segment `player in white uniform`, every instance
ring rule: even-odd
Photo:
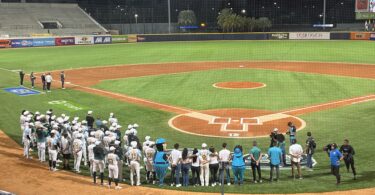
[[[120,185],[119,187],[118,184],[118,172],[119,174],[118,165],[119,157],[114,153],[115,151],[115,147],[111,146],[110,148],[110,152],[107,156],[108,160],[108,172],[109,170],[108,179],[108,187],[111,188],[111,183],[113,179],[114,181],[116,186],[115,189],[121,189]]]
[[[74,168],[77,173],[80,173],[80,166],[82,158],[82,144],[81,137],[82,139],[82,134],[76,134],[77,138],[73,141],[73,148],[74,164]]]
[[[78,131],[79,131],[82,136],[81,135],[82,149],[82,157],[84,161],[84,166],[87,166],[87,147],[86,140],[88,133],[83,131],[83,128],[81,127],[79,127]]]
[[[204,186],[208,186],[209,184],[209,150],[207,150],[207,144],[203,143],[202,145],[202,149],[199,153],[199,159],[201,163],[200,166],[200,175],[201,185]]]
[[[130,143],[132,148],[127,152],[127,156],[130,162],[130,177],[132,187],[134,184],[134,173],[136,173],[137,181],[136,185],[138,186],[141,185],[140,180],[140,161],[142,156],[141,152],[137,147],[137,142],[134,141]]]
[[[88,158],[90,166],[90,173],[92,177],[93,170],[92,172],[93,168],[94,154],[93,147],[94,149],[95,145],[96,139],[93,137],[89,137],[88,139],[87,137],[88,149]]]
[[[153,147],[154,143],[152,142],[148,142],[150,143],[147,143],[144,150],[145,158],[145,165],[147,173],[146,178],[149,183],[151,182],[151,175],[152,177],[152,183],[155,184],[156,182],[156,174],[154,170],[153,163],[153,159],[156,151],[155,150]]]
[[[30,127],[34,124],[26,122],[24,125],[23,136],[22,135],[22,140],[24,147],[24,155],[28,160],[29,156],[29,153],[32,134],[31,132],[31,128]]]
[[[55,132],[51,131],[50,137],[47,140],[47,144],[49,156],[49,166],[51,171],[55,171],[58,169],[56,169],[57,151],[57,139],[55,137]]]

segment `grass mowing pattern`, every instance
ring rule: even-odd
[[[169,42],[153,43],[119,44],[105,45],[62,47],[34,48],[14,49],[0,50],[0,68],[4,68],[13,70],[18,69],[23,69],[27,72],[33,71],[38,72],[42,71],[86,67],[121,64],[133,64],[152,63],[175,62],[204,61],[250,61],[255,60],[278,61],[312,61],[366,63],[375,64],[375,55],[372,54],[375,49],[375,43],[368,41],[322,41],[314,40],[312,41],[217,41],[195,42]]]
[[[214,70],[162,75],[103,81],[95,87],[105,90],[142,98],[166,104],[200,110],[216,109],[221,108],[247,108],[265,110],[272,110],[276,111],[315,104],[324,103],[331,101],[375,93],[375,81],[373,80],[345,77],[342,77],[314,74],[266,70],[244,69],[225,69],[221,70]],[[218,82],[229,82],[231,81],[242,81],[261,82],[267,85],[265,88],[255,89],[240,89],[232,90],[215,88],[211,85]]]

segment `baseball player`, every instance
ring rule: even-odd
[[[96,141],[95,144],[96,145],[93,149],[94,154],[93,169],[93,183],[96,184],[96,176],[98,168],[100,172],[101,185],[103,186],[104,185],[103,181],[104,177],[104,159],[106,152],[102,144],[101,145],[101,141]]]
[[[109,170],[108,179],[108,187],[111,188],[111,183],[114,178],[115,185],[116,185],[115,189],[121,189],[120,185],[119,187],[118,184],[118,172],[119,172],[118,168],[118,164],[119,158],[115,153],[116,148],[112,146],[111,146],[109,151],[111,152],[108,155],[108,172]]]
[[[57,144],[57,140],[55,136],[55,131],[51,131],[50,136],[47,141],[48,150],[49,156],[49,166],[51,171],[57,171],[56,167],[57,153],[57,149],[58,145]]]
[[[92,177],[93,173],[93,166],[94,156],[94,152],[93,150],[96,145],[95,146],[96,139],[94,137],[90,137],[87,139],[88,145],[88,158],[90,166],[90,174]],[[92,132],[92,135],[94,135],[94,132]]]
[[[145,165],[147,173],[146,178],[147,182],[149,183],[152,181],[153,184],[157,183],[156,182],[156,174],[153,167],[153,158],[155,154],[155,150],[153,147],[154,143],[152,142],[148,142],[144,147],[144,151],[145,157],[144,162],[145,160]],[[152,176],[152,180],[151,179]]]
[[[76,135],[76,139],[73,142],[73,146],[74,164],[74,168],[77,173],[80,173],[80,166],[82,158],[82,152],[83,144],[81,139],[82,137],[82,133],[81,135],[80,133]]]
[[[35,121],[36,133],[36,138],[38,151],[38,155],[39,159],[41,162],[45,162],[45,156],[46,144],[46,140],[48,133],[47,128],[44,127],[41,123],[42,122],[37,121],[36,123]]]
[[[119,157],[118,166],[118,170],[119,172],[118,177],[119,181],[123,181],[123,158],[124,154],[123,149],[121,146],[121,142],[117,140],[113,143],[115,144],[114,146],[116,150],[115,149],[115,154]]]
[[[84,132],[82,127],[79,127],[78,131],[79,131],[82,136],[81,135],[82,149],[82,157],[84,161],[84,166],[87,166],[87,146],[86,142],[87,136],[88,138],[87,132]]]
[[[71,142],[68,134],[66,133],[65,133],[62,138],[61,141],[61,146],[60,146],[63,157],[63,169],[65,169],[70,170],[69,163],[71,152]]]
[[[131,184],[133,187],[134,183],[134,173],[136,173],[137,180],[136,184],[137,186],[141,185],[140,180],[140,168],[141,152],[137,147],[138,143],[134,141],[132,142],[131,143],[131,147],[132,147],[127,153],[128,158],[130,162],[130,176]]]
[[[24,156],[28,159],[29,159],[29,155],[30,145],[32,141],[31,138],[32,137],[31,126],[33,126],[33,124],[31,123],[27,123],[26,121],[24,128],[22,139],[22,140],[24,147]],[[31,160],[31,157],[30,158]]]
[[[88,113],[86,117],[87,125],[90,130],[91,128],[92,130],[93,126],[95,120],[93,116],[92,115],[93,111],[88,111]]]
[[[207,144],[205,143],[202,144],[202,149],[199,153],[199,159],[201,163],[200,164],[200,175],[201,185],[204,186],[208,186],[209,184],[209,152],[207,148]]]
[[[118,123],[118,119],[115,117],[114,113],[110,113],[109,120],[108,118],[109,125],[112,125],[114,123]]]

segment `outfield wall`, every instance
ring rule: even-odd
[[[191,34],[171,34],[149,35],[96,35],[74,36],[54,37],[8,38],[0,39],[0,48],[9,48],[32,47],[60,46],[73,45],[83,45],[104,44],[121,43],[144,42],[156,42],[179,41],[198,41],[221,40],[375,40],[375,33],[365,32],[271,32],[267,33],[213,33]]]

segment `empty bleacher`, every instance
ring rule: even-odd
[[[86,13],[76,4],[60,4],[38,3],[0,3],[0,35],[9,35],[10,37],[25,36],[30,36],[34,34],[50,34],[62,36],[64,35],[103,34],[108,31],[104,28]],[[51,28],[54,22],[58,28]],[[46,23],[49,23],[48,28],[45,28]]]

